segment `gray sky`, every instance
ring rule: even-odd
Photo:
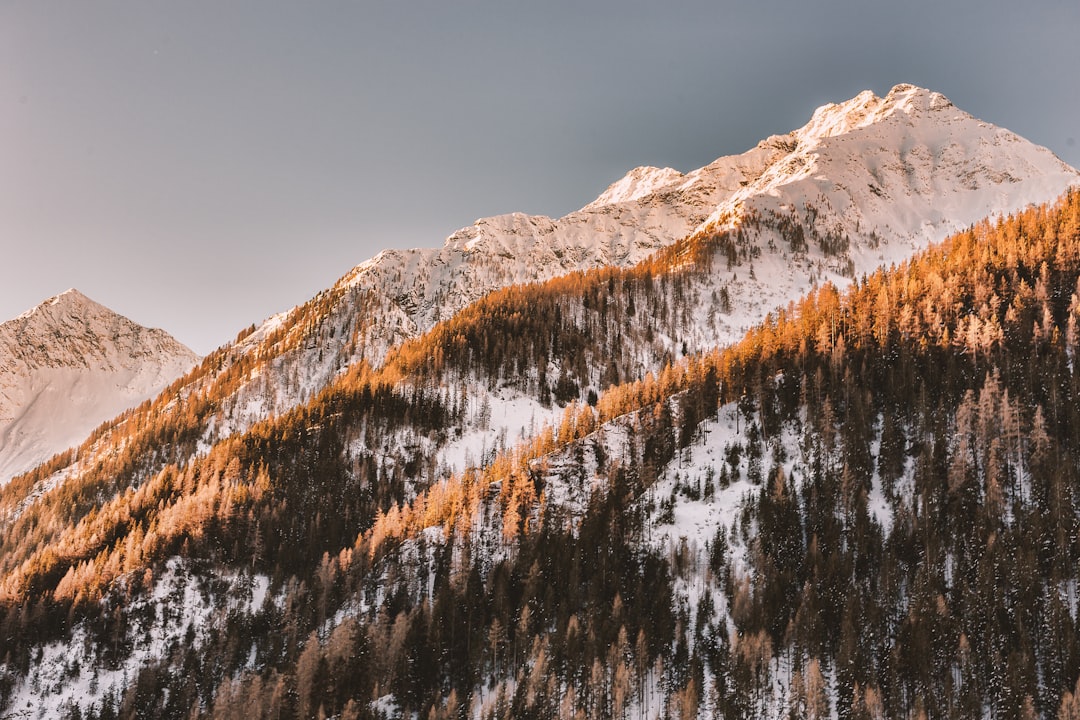
[[[447,235],[479,217],[517,210],[558,216],[584,205],[630,168],[647,164],[689,170],[803,124],[817,105],[907,81],[942,92],[963,109],[1049,147],[1073,166],[1080,166],[1079,4],[1074,0],[889,1],[851,0],[662,3],[627,0],[596,2],[363,2],[15,0],[0,5],[0,319],[12,317],[70,286],[143,324],[164,328],[202,354],[231,339],[241,328],[303,301],[384,247],[439,246]]]

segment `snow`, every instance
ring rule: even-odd
[[[46,460],[53,455],[80,443],[97,425],[154,396],[198,362],[198,356],[162,331],[144,328],[98,304],[73,289],[49,299],[11,321],[0,324],[0,484]]]
[[[884,537],[888,537],[892,529],[894,518],[893,508],[885,494],[877,463],[875,463],[873,472],[870,492],[867,499],[868,510],[883,530]],[[910,457],[905,457],[905,471],[901,479],[897,481],[897,486],[907,486],[906,480],[912,473],[914,464]],[[881,439],[880,434],[871,441],[871,454],[872,458],[878,458],[880,454]],[[876,425],[879,430],[883,426],[880,416]],[[914,493],[913,479],[912,477],[910,493]]]
[[[84,712],[111,693],[120,701],[125,690],[138,676],[140,670],[156,662],[166,661],[174,648],[185,643],[189,628],[194,634],[193,650],[215,640],[214,625],[232,613],[256,614],[264,606],[270,579],[262,575],[226,573],[216,576],[216,582],[207,583],[204,572],[188,566],[181,558],[171,558],[148,595],[138,596],[124,609],[128,627],[121,641],[130,647],[130,653],[119,665],[111,666],[101,657],[101,651],[85,623],[76,624],[65,641],[46,644],[41,651],[41,660],[33,665],[30,674],[17,683],[7,710],[9,716],[29,718],[50,718],[67,717],[69,707],[79,706]]]
[[[493,393],[481,389],[469,397],[470,411],[473,421],[461,436],[445,444],[438,453],[438,463],[445,468],[448,474],[461,472],[468,467],[482,465],[483,458],[498,450],[512,447],[529,438],[534,437],[541,428],[556,426],[564,410],[556,405],[545,407],[530,397],[526,397],[507,388],[503,388]]]
[[[608,187],[596,200],[589,204],[586,208],[600,207],[605,205],[636,200],[670,186],[685,178],[683,174],[671,168],[639,167],[632,170],[625,176]]]

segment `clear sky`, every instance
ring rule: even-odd
[[[1074,0],[885,1],[847,0],[664,3],[632,0],[318,2],[9,0],[0,4],[0,319],[10,318],[70,286],[145,325],[164,328],[202,354],[229,340],[242,328],[303,301],[384,247],[439,246],[448,234],[479,217],[517,210],[559,216],[583,205],[636,165],[670,166],[685,172],[802,125],[818,105],[908,81],[943,93],[966,111],[1047,146],[1073,166],[1080,166],[1080,4]]]

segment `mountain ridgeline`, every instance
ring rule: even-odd
[[[104,425],[80,446],[0,488],[0,711],[18,717],[292,718],[811,717],[871,718],[1070,717],[1080,715],[1078,426],[1080,319],[1080,192],[1002,219],[975,220],[1054,195],[1077,177],[1046,152],[964,115],[939,95],[900,85],[884,100],[868,94],[818,111],[808,126],[685,176],[670,170],[637,170],[570,219],[481,221],[437,250],[385,255],[361,266],[304,306],[248,330],[152,400]],[[548,238],[559,251],[531,283],[521,260]],[[645,245],[627,240],[643,217],[655,229]],[[446,300],[463,281],[479,291],[452,308]],[[951,228],[969,228],[923,251]],[[608,231],[611,243],[581,244]]]

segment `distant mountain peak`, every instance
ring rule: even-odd
[[[194,365],[200,357],[162,330],[143,327],[72,288],[47,299],[13,319],[0,324],[0,483],[84,439],[93,427],[155,394]]]
[[[970,119],[970,115],[956,109],[949,99],[937,92],[909,84],[897,84],[883,98],[866,89],[848,100],[838,103],[830,103],[817,108],[806,125],[783,136],[773,136],[762,143],[767,144],[779,138],[789,138],[798,144],[805,145],[827,138],[834,137],[880,123],[897,114],[915,117],[952,110],[953,114]]]
[[[662,188],[685,178],[682,173],[669,167],[661,168],[649,166],[641,166],[633,169],[620,179],[613,183],[595,200],[585,208],[593,208],[616,203],[632,201],[653,193]]]
[[[95,314],[120,316],[110,309],[89,297],[76,288],[72,287],[62,292],[47,298],[15,318],[0,324],[0,327],[28,318],[33,317],[50,308],[55,308],[61,311],[91,312]],[[49,312],[56,312],[56,309]]]
[[[7,355],[19,357],[33,367],[81,366],[92,367],[98,364],[111,364],[126,353],[140,355],[159,350],[169,354],[196,355],[162,330],[143,327],[90,298],[74,287],[45,300],[13,319],[0,324],[0,357]],[[114,351],[121,353],[116,358]]]
[[[75,288],[69,288],[63,292],[48,298],[16,317],[13,321],[18,321],[32,317],[44,308],[59,306],[85,306],[95,302]]]

